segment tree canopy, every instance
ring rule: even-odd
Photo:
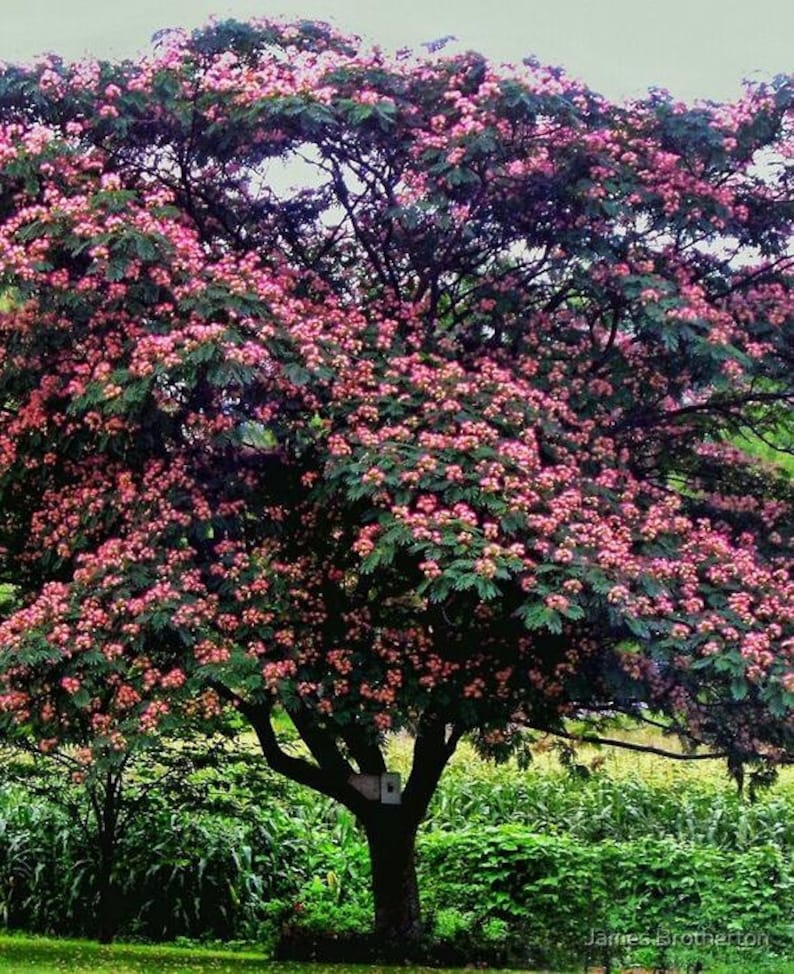
[[[563,73],[534,63],[498,70],[478,54],[391,59],[319,24],[260,21],[163,34],[156,54],[136,62],[66,64],[55,57],[0,72],[0,530],[0,580],[15,586],[17,602],[0,626],[0,714],[8,732],[34,736],[45,750],[89,732],[95,757],[231,704],[250,721],[272,766],[346,803],[372,831],[380,810],[351,784],[352,772],[383,773],[383,734],[406,726],[416,733],[415,762],[398,811],[409,833],[417,824],[458,738],[468,732],[493,753],[507,752],[522,728],[566,733],[566,720],[620,714],[660,721],[690,745],[705,743],[732,763],[791,758],[794,696],[794,593],[791,476],[739,449],[744,434],[791,448],[794,347],[792,276],[792,81],[752,85],[738,104],[683,105],[659,90],[640,101],[614,105]],[[276,701],[286,707],[312,758],[281,750],[269,719]]]

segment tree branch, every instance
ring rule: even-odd
[[[267,764],[274,771],[284,775],[297,783],[313,789],[340,802],[362,820],[368,816],[372,803],[349,784],[348,779],[352,773],[347,762],[342,761],[348,772],[344,773],[341,768],[332,771],[312,763],[302,758],[287,754],[280,746],[271,722],[272,703],[256,705],[250,704],[229,688],[215,681],[210,681],[209,685],[226,701],[232,704],[248,720],[255,732]]]
[[[403,793],[403,805],[410,820],[418,825],[424,815],[445,767],[452,755],[463,732],[462,728],[453,725],[451,731],[447,735],[447,725],[440,715],[426,711],[420,719],[418,731],[415,742],[411,773]]]
[[[652,754],[675,760],[692,761],[723,759],[728,757],[728,752],[714,752],[702,754],[689,754],[670,751],[650,745],[642,745],[616,739],[602,737],[595,735],[583,735],[545,728],[533,728],[548,734],[575,742],[615,747],[642,753]]]
[[[335,742],[334,735],[323,728],[314,718],[310,711],[300,703],[295,710],[288,708],[287,712],[295,727],[317,763],[323,770],[346,781],[353,773],[353,769],[340,752]]]
[[[361,773],[376,774],[381,774],[387,771],[385,759],[377,742],[368,738],[363,728],[353,725],[348,725],[340,729],[340,735]]]

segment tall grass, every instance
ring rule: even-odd
[[[522,770],[512,761],[499,765],[481,760],[470,745],[463,743],[446,771],[429,810],[424,831],[458,830],[486,825],[519,824],[545,834],[568,835],[584,842],[631,841],[645,837],[711,845],[728,850],[744,851],[760,844],[774,845],[790,853],[794,848],[794,769],[784,769],[777,784],[758,794],[754,802],[740,796],[721,761],[678,762],[653,755],[608,748],[580,747],[577,756],[578,776],[562,766],[553,748],[541,749],[528,769]],[[390,765],[406,772],[410,759],[410,740],[400,736],[391,743]],[[670,741],[647,734],[632,739],[637,743],[670,748]]]
[[[604,769],[586,779],[571,778],[564,770],[531,769],[523,773],[510,766],[485,768],[474,763],[454,765],[443,782],[431,806],[426,828],[436,830],[458,830],[475,826],[509,823],[523,824],[540,833],[566,834],[588,843],[609,839],[621,841],[649,838],[666,838],[742,851],[762,843],[789,850],[794,849],[794,787],[779,786],[751,803],[739,797],[730,783],[711,778],[653,778],[615,774]]]

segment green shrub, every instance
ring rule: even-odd
[[[372,922],[372,902],[368,887],[350,893],[343,899],[339,897],[333,885],[316,876],[300,890],[293,914],[288,922],[293,931],[303,931],[314,934],[326,933],[346,937],[352,935],[365,935],[370,931]]]
[[[676,938],[696,932],[731,933],[764,931],[771,949],[794,948],[794,931],[789,927],[794,911],[794,878],[790,861],[775,846],[763,847],[744,853],[728,854],[714,847],[681,844],[669,839],[628,842],[582,843],[569,836],[541,836],[523,827],[510,825],[449,833],[432,832],[422,837],[420,863],[425,906],[436,916],[447,917],[450,906],[474,929],[473,941],[484,947],[498,922],[511,958],[536,963],[558,963],[587,955],[587,944],[598,932],[654,939],[661,933]]]
[[[88,852],[70,820],[61,810],[39,801],[33,801],[22,791],[15,789],[0,793],[0,919],[4,927],[38,931],[59,931],[77,921],[78,912],[92,881]]]

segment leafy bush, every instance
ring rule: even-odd
[[[363,935],[370,931],[372,920],[372,903],[368,885],[342,899],[338,897],[333,884],[316,877],[301,889],[293,915],[287,923],[294,932],[304,931],[308,933],[332,933],[340,936]]]
[[[90,871],[86,869],[87,850],[82,847],[73,825],[61,810],[41,802],[31,801],[29,796],[20,790],[5,790],[0,797],[0,920],[5,927],[39,931],[53,931],[67,929],[78,920],[76,905],[83,900]]]
[[[707,931],[717,933],[764,932],[773,947],[794,946],[794,934],[789,925],[794,912],[794,873],[790,861],[773,845],[731,855],[712,847],[680,844],[670,839],[624,842],[583,843],[569,836],[539,835],[521,826],[508,825],[451,833],[427,833],[420,846],[426,908],[443,918],[439,933],[450,929],[448,909],[450,905],[482,932],[474,939],[484,947],[484,930],[493,935],[493,922],[498,921],[513,959],[549,963],[582,956],[596,931],[652,939],[661,931],[672,936]]]

